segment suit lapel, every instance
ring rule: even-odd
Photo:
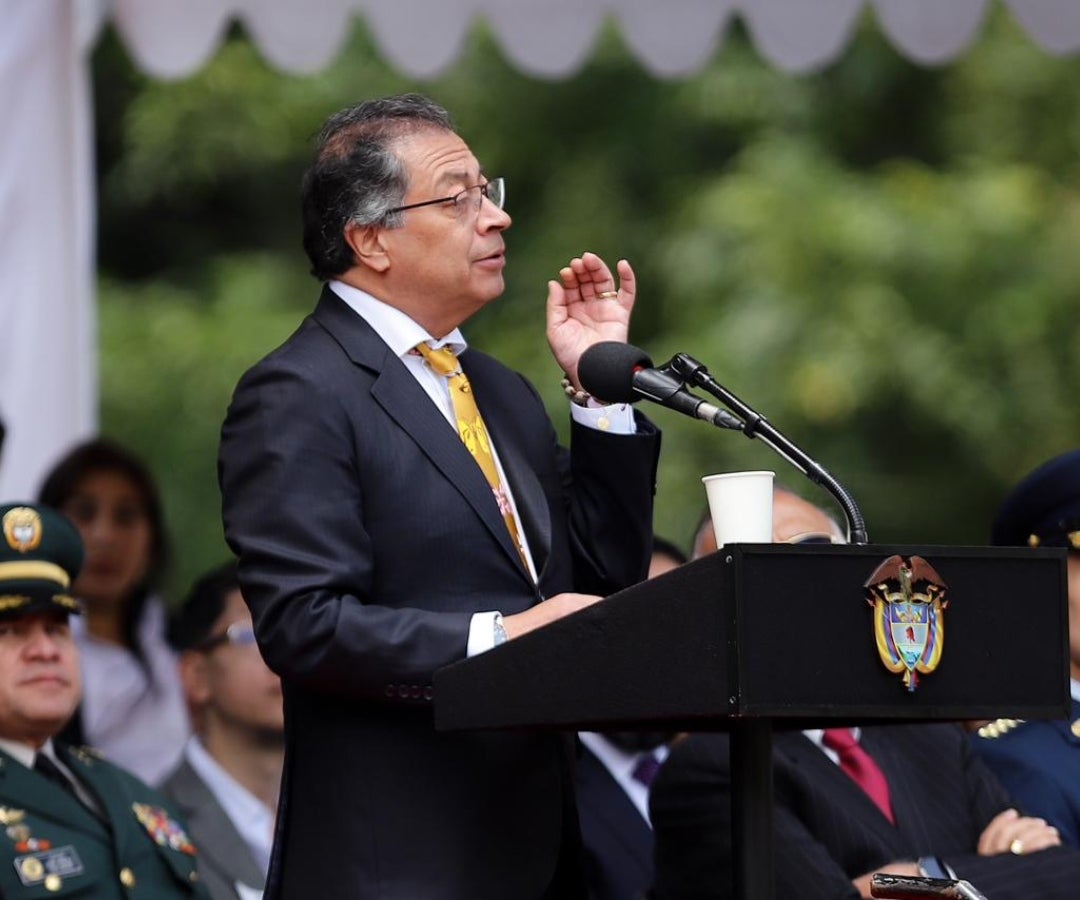
[[[108,840],[108,831],[105,825],[78,800],[62,788],[27,767],[0,750],[0,805],[24,809],[42,818],[55,822],[61,826],[85,832],[101,840]]]
[[[117,858],[124,858],[133,852],[130,840],[139,833],[135,828],[117,827],[115,823],[135,822],[135,812],[128,800],[127,792],[122,790],[109,770],[90,755],[55,743],[54,748],[58,757],[93,792],[113,829]]]
[[[887,846],[896,844],[898,837],[897,829],[882,813],[867,793],[817,746],[802,733],[785,733],[776,737],[776,747],[793,765],[805,771],[809,780],[822,786],[822,791],[833,798],[836,805],[847,809],[848,813],[858,818],[861,827],[873,832],[881,843]],[[863,747],[882,765],[875,748]],[[894,797],[893,810],[900,822]],[[889,779],[888,769],[882,766]]]
[[[439,412],[413,376],[366,321],[326,287],[314,314],[315,318],[338,342],[353,362],[377,374],[371,389],[371,396],[382,408],[412,439],[435,467],[450,481],[481,520],[507,556],[531,585],[532,581],[520,559],[486,478],[462,441]],[[525,477],[519,477],[523,492],[528,497],[533,492]],[[494,423],[487,421],[488,411],[480,410],[493,434],[497,431]],[[499,458],[506,464],[503,445],[498,445]],[[518,485],[512,481],[510,489],[516,491]],[[506,450],[514,457],[509,444]],[[527,507],[535,506],[531,499]]]
[[[249,886],[262,889],[264,877],[254,860],[248,847],[214,796],[190,765],[184,760],[170,780],[176,803],[195,836],[201,865],[204,861],[220,872],[225,880],[232,884],[238,880]]]

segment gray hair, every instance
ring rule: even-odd
[[[316,139],[313,163],[305,174],[302,185],[303,244],[311,263],[311,274],[323,281],[342,274],[355,264],[354,256],[344,237],[344,229],[350,222],[361,226],[398,227],[402,224],[401,214],[390,211],[401,205],[408,186],[404,163],[396,151],[396,144],[403,138],[424,130],[454,131],[453,121],[446,110],[423,95],[412,93],[366,101],[340,111],[326,121]]]

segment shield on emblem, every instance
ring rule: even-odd
[[[864,585],[867,602],[874,608],[874,632],[880,660],[891,673],[903,673],[903,683],[910,693],[918,685],[918,675],[933,672],[940,661],[944,638],[944,610],[947,605],[945,583],[925,559],[916,556],[908,560],[896,554],[884,561]]]

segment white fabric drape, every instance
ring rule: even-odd
[[[476,18],[487,21],[507,58],[519,69],[537,78],[567,78],[585,63],[606,17],[615,20],[640,64],[658,77],[684,77],[702,68],[721,46],[733,16],[744,19],[759,53],[774,66],[796,74],[821,68],[841,56],[863,11],[873,11],[886,35],[899,51],[922,64],[942,64],[962,53],[977,37],[991,2],[1003,2],[1030,36],[1048,52],[1060,55],[1080,50],[1080,0],[599,0],[254,0],[114,0],[112,16],[138,65],[157,78],[181,78],[194,72],[212,56],[229,22],[239,19],[270,64],[289,72],[308,73],[327,65],[340,50],[351,17],[363,18],[385,57],[398,70],[419,78],[435,78],[454,63]]]
[[[93,190],[89,83],[79,8],[69,0],[0,0],[0,117],[6,132],[0,144],[0,412],[8,431],[0,462],[0,502],[32,498],[43,472],[69,444],[95,430],[97,406],[96,359],[93,301]]]

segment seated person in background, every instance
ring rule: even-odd
[[[773,494],[773,541],[779,543],[847,543],[844,531],[836,520],[825,511],[803,500],[798,495],[784,487],[776,485]],[[718,549],[710,515],[706,510],[695,534],[691,557],[696,560]]]
[[[647,578],[652,578],[678,567],[688,561],[686,554],[673,542],[665,538],[654,535],[653,540],[653,549]]]
[[[648,796],[651,784],[668,754],[668,744],[676,735],[670,732],[633,731],[629,732],[580,732],[579,737],[583,746],[575,770],[576,795],[584,849],[585,865],[590,900],[641,900],[653,879],[653,840],[648,811]]]
[[[176,667],[177,657],[165,641],[166,609],[155,591],[163,576],[168,554],[163,515],[157,487],[146,465],[126,448],[105,439],[96,439],[74,447],[47,475],[40,492],[40,502],[64,513],[77,527],[85,547],[86,563],[71,591],[84,605],[86,615],[72,624],[80,652],[83,687],[82,704],[62,735],[69,743],[88,743],[150,784],[157,784],[175,766],[190,729]]]
[[[0,777],[0,824],[5,830],[0,843],[0,897],[12,900],[25,897],[74,896],[108,900],[142,896],[159,900],[208,897],[198,878],[196,849],[166,800],[143,783],[87,750],[52,740],[75,710],[80,698],[79,655],[69,625],[69,614],[81,612],[77,601],[69,595],[70,583],[78,572],[83,553],[78,533],[62,515],[44,506],[8,506],[0,508]]]
[[[191,836],[201,849],[200,871],[213,900],[246,900],[261,896],[269,863],[284,753],[284,721],[280,679],[266,666],[255,643],[251,617],[239,590],[234,562],[206,574],[196,583],[172,624],[169,637],[180,654],[181,679],[193,714],[197,734],[187,742],[181,764],[162,784],[162,792],[176,803],[190,826]]]
[[[1011,794],[1029,813],[1041,816],[1057,827],[1065,844],[1080,848],[1080,449],[1053,458],[1033,471],[1013,489],[1000,508],[992,529],[992,543],[997,546],[1067,547],[1070,669],[1072,702],[1069,720],[1043,721],[998,720],[980,728],[972,739],[977,752]]]
[[[922,724],[775,733],[774,740],[776,897],[780,900],[822,900],[869,897],[870,878],[875,872],[964,878],[996,900],[1064,900],[1075,897],[1080,879],[1080,852],[1061,846],[1057,831],[1040,819],[1022,816],[995,778],[975,756],[962,729],[954,725]],[[674,747],[653,785],[650,805],[656,845],[654,894],[656,900],[732,898],[731,773],[727,735],[696,733]],[[774,500],[775,538],[831,533],[826,514],[787,491],[777,491]],[[847,773],[855,767],[876,780],[873,795]]]
[[[652,882],[653,839],[648,816],[648,790],[668,752],[668,743],[675,735],[667,732],[634,731],[630,732],[580,732],[579,736],[582,746],[575,767],[576,796],[584,850],[586,874],[590,900],[635,900],[642,897]],[[655,535],[648,578],[652,578],[678,567],[687,561],[685,554],[673,543]]]

